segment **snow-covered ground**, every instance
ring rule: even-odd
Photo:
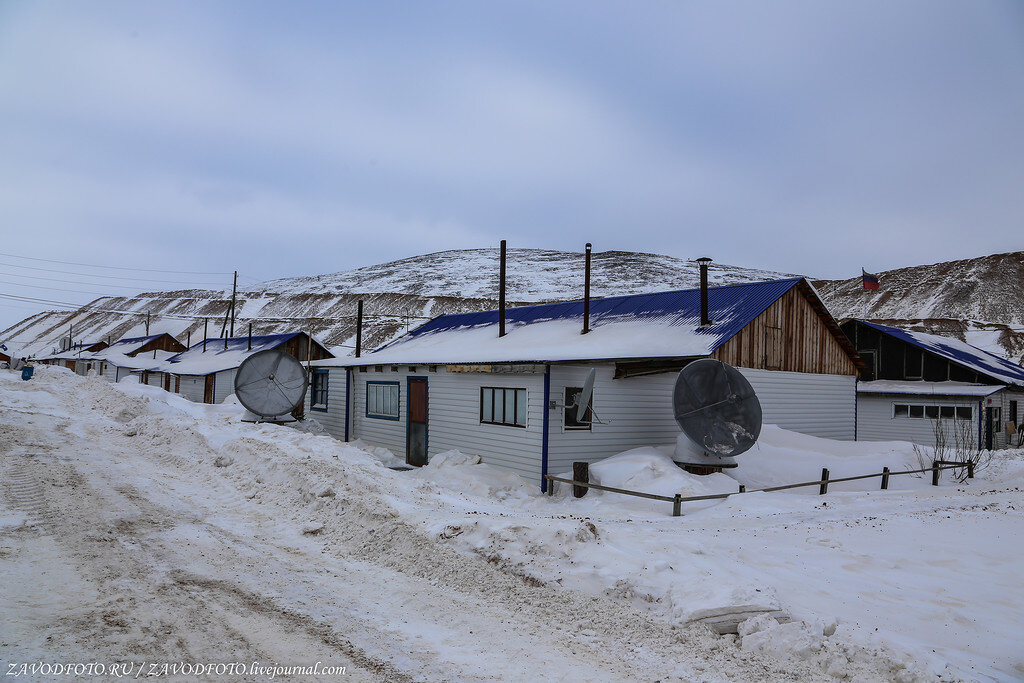
[[[154,387],[108,383],[58,368],[38,367],[31,381],[0,371],[0,663],[58,662],[245,663],[342,666],[358,680],[457,680],[558,678],[576,680],[754,680],[850,678],[862,680],[1019,679],[1024,676],[1022,569],[1024,453],[1004,452],[971,483],[957,484],[947,472],[936,489],[923,477],[892,477],[889,491],[877,491],[877,480],[832,485],[824,498],[811,488],[685,506],[683,518],[670,517],[671,504],[592,492],[582,499],[540,495],[534,484],[452,453],[413,473],[386,469],[389,454],[369,446],[345,445],[313,430],[240,423],[238,405],[196,405]],[[816,479],[824,465],[834,477],[918,464],[907,444],[834,443],[766,427],[759,443],[731,476],[692,477],[653,447],[624,454],[591,468],[596,481],[657,493],[705,493]],[[738,635],[715,635],[708,624],[740,622]]]

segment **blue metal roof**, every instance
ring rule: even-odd
[[[919,332],[915,332],[861,320],[857,320],[862,324],[935,354],[969,369],[985,375],[997,381],[1024,387],[1024,367],[984,350],[954,338],[950,338]]]
[[[692,289],[592,299],[590,303],[590,327],[595,330],[605,325],[627,322],[632,325],[655,324],[663,326],[684,328],[709,337],[708,353],[712,353],[734,336],[804,278],[789,278],[777,280],[710,287],[708,291],[709,316],[714,323],[706,328],[700,328],[700,289]],[[506,308],[506,328],[510,331],[520,326],[559,320],[583,320],[583,300],[567,302]],[[378,350],[382,351],[396,344],[406,343],[424,335],[498,325],[498,310],[471,313],[442,315]]]

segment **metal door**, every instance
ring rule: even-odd
[[[414,466],[421,466],[427,463],[428,404],[427,379],[410,377],[408,381],[407,422],[407,463]]]

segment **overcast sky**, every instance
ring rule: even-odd
[[[0,2],[0,293],[78,302],[104,295],[176,287],[182,279],[230,286],[230,275],[196,276],[92,269],[20,258],[178,271],[241,272],[242,284],[284,276],[332,272],[432,251],[497,245],[578,250],[589,240],[596,248],[646,251],[826,277],[1024,249],[1024,3],[1010,1],[832,2],[432,2]],[[0,298],[0,329],[41,307]]]

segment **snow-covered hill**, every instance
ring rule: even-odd
[[[836,317],[857,317],[915,330],[954,337],[1019,362],[1024,354],[1024,252],[1012,252],[961,260],[902,268],[880,272],[880,289],[876,291],[863,290],[861,278],[819,281],[814,283]]]
[[[354,345],[357,300],[364,299],[364,348],[374,348],[439,314],[493,309],[497,307],[499,255],[497,248],[439,252],[333,274],[275,280],[249,287],[237,295],[235,335],[246,334],[251,321],[255,335],[298,329],[309,330],[329,347]],[[184,341],[202,339],[205,316],[210,336],[220,336],[231,292],[198,290],[144,293],[134,297],[103,297],[76,311],[51,311],[32,316],[0,334],[21,355],[49,353],[70,330],[74,341],[89,341],[145,334],[148,312],[151,332],[169,332]],[[698,282],[698,267],[693,261],[661,255],[626,252],[597,252],[592,259],[592,291],[593,297],[694,287]],[[580,253],[510,248],[508,252],[507,280],[509,305],[583,297],[584,255]],[[783,275],[777,272],[713,264],[710,275],[712,282],[721,284],[774,278]]]
[[[364,348],[375,348],[438,314],[495,309],[498,295],[498,248],[438,252],[332,274],[273,280],[246,288],[237,299],[235,335],[245,334],[251,321],[254,335],[298,329],[308,330],[342,354],[354,343],[356,302],[365,301]],[[902,268],[880,273],[882,287],[877,291],[865,291],[859,278],[816,281],[817,288],[836,317],[860,317],[885,323],[955,337],[1020,362],[1024,349],[1024,251],[935,264]],[[0,339],[22,356],[49,352],[70,329],[76,342],[145,334],[148,311],[151,332],[168,332],[185,341],[201,339],[206,317],[210,336],[220,336],[231,292],[200,290],[143,293],[133,297],[104,297],[77,311],[53,311],[37,314],[0,333]],[[611,251],[592,254],[592,293],[595,297],[695,287],[698,283],[698,267],[692,260],[657,254]],[[508,250],[507,297],[510,305],[583,297],[584,258],[583,253],[529,249]],[[787,276],[780,272],[713,263],[709,277],[714,285]]]

